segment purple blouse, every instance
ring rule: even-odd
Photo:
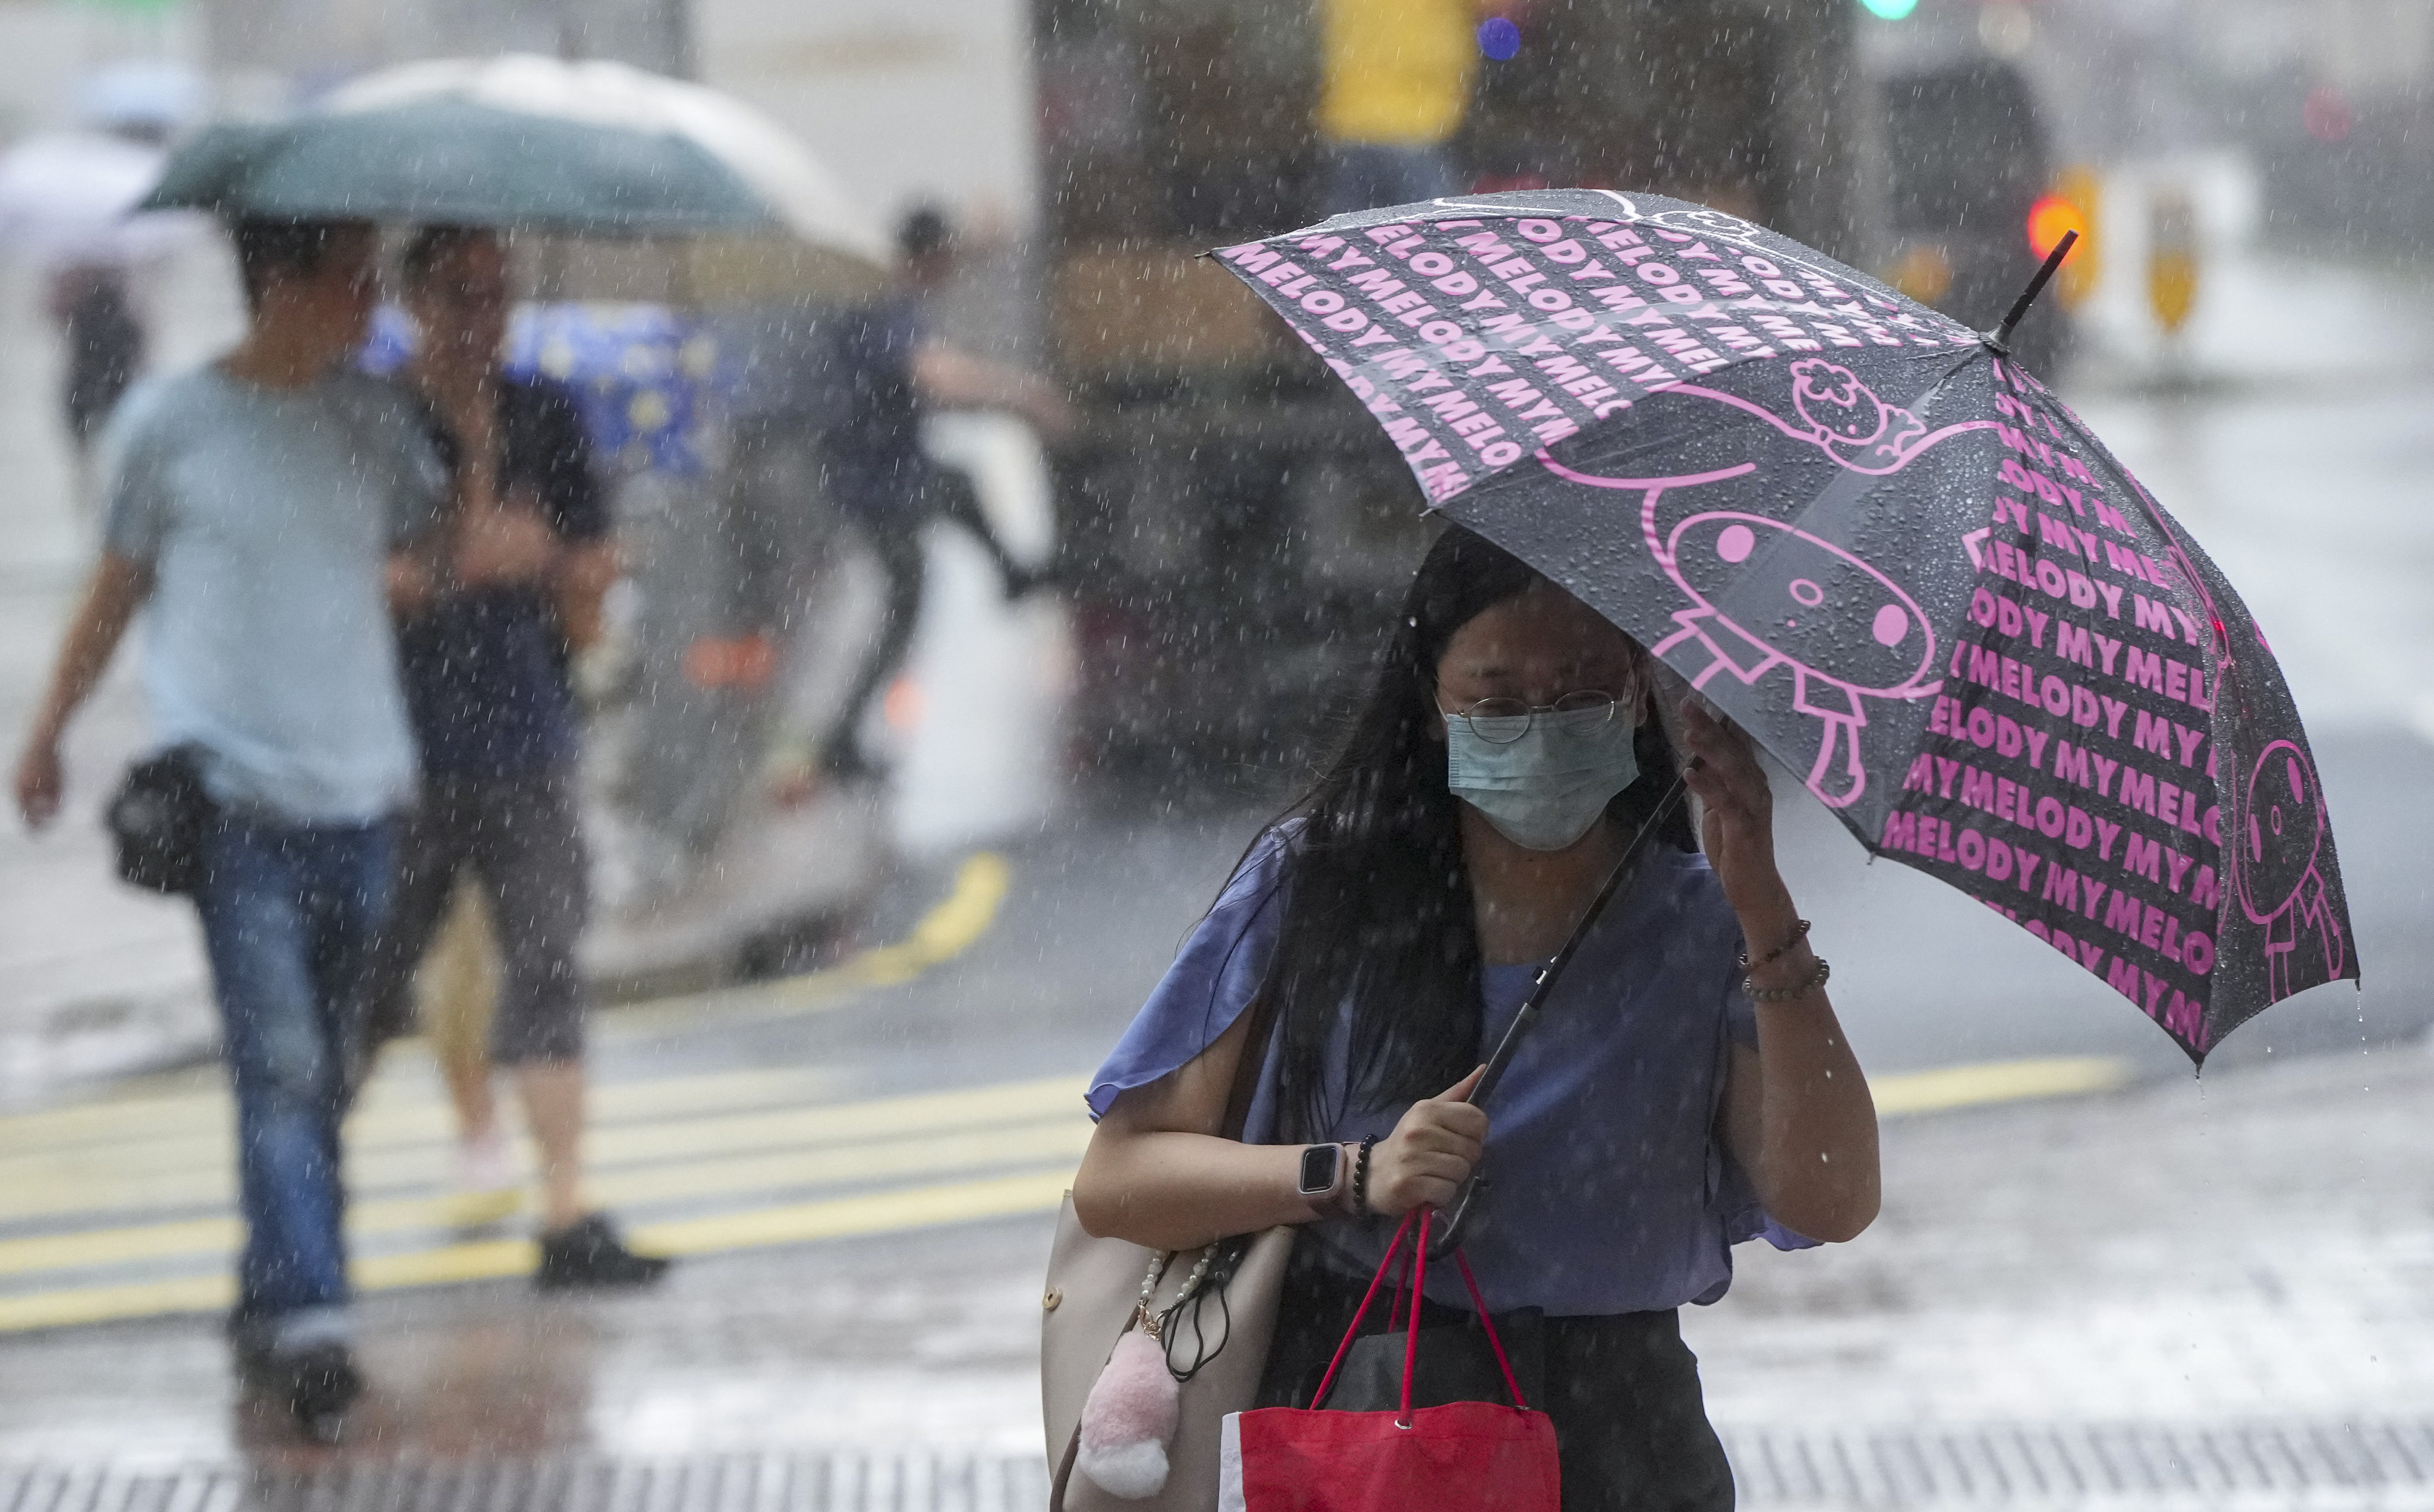
[[[1717,1128],[1731,1044],[1756,1042],[1755,1010],[1739,986],[1740,927],[1703,855],[1654,849],[1585,943],[1488,1106],[1491,1126],[1483,1169],[1490,1183],[1465,1243],[1492,1311],[1536,1306],[1551,1316],[1609,1314],[1717,1301],[1732,1280],[1731,1245],[1764,1234],[1781,1249],[1811,1244],[1769,1221]],[[1186,1064],[1226,1030],[1252,1000],[1276,949],[1292,864],[1290,834],[1273,831],[1240,868],[1094,1078],[1087,1098],[1094,1119],[1123,1091],[1155,1081]],[[1393,1224],[1336,1218],[1311,1227],[1328,1263],[1363,1278],[1376,1266]],[[1534,965],[1487,966],[1483,972],[1483,1046],[1495,1043],[1527,997]],[[1317,1137],[1345,1143],[1391,1132],[1404,1106],[1363,1106],[1340,1093],[1340,1116]],[[1245,1138],[1270,1143],[1278,1125],[1273,1057],[1251,1107]],[[1466,1307],[1467,1297],[1451,1266],[1431,1267],[1431,1298]],[[1328,1057],[1332,1087],[1346,1087],[1349,1016],[1340,1018]]]

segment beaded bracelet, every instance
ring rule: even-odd
[[[1746,951],[1738,957],[1738,966],[1746,972],[1754,966],[1762,966],[1773,962],[1787,954],[1810,933],[1810,921],[1802,919],[1796,920],[1796,927],[1784,943],[1754,962]]]
[[[1830,977],[1830,964],[1822,956],[1817,958],[1815,968],[1806,980],[1791,987],[1763,989],[1755,986],[1753,977],[1744,976],[1743,989],[1754,1003],[1774,1003],[1789,1001],[1802,997],[1824,987]]]
[[[1367,1194],[1367,1187],[1372,1148],[1378,1142],[1378,1136],[1372,1135],[1363,1138],[1356,1157],[1351,1191],[1355,1215],[1365,1218],[1372,1215]]]

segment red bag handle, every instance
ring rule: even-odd
[[[1393,1238],[1376,1274],[1330,1363],[1311,1403],[1311,1411],[1322,1407],[1361,1325],[1413,1225],[1414,1215],[1408,1211]]]
[[[1428,1235],[1434,1210],[1424,1208],[1405,1213],[1313,1397],[1311,1410],[1322,1409],[1363,1321],[1417,1221],[1418,1238],[1412,1256],[1412,1304],[1409,1317],[1398,1427],[1412,1427],[1412,1396],[1421,1303],[1424,1297]],[[1506,1352],[1465,1254],[1457,1246],[1453,1254],[1517,1409],[1528,1410]],[[1400,1310],[1401,1280],[1399,1276],[1393,1310]]]

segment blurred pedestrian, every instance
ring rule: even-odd
[[[858,744],[858,730],[869,706],[898,671],[916,629],[925,588],[924,530],[933,519],[945,519],[969,532],[993,558],[1008,599],[1039,587],[1039,577],[1015,558],[987,522],[976,492],[964,475],[933,463],[920,444],[920,418],[925,405],[1004,409],[1023,417],[1053,440],[1070,433],[1075,420],[1064,397],[1038,376],[977,356],[927,333],[924,304],[949,285],[958,263],[953,232],[942,212],[925,206],[909,214],[899,228],[899,278],[887,298],[838,317],[829,349],[840,402],[825,440],[826,476],[832,500],[870,543],[889,579],[883,624],[821,752],[821,767],[833,777],[866,777],[876,769]]]
[[[1088,1095],[1100,1121],[1072,1193],[1088,1230],[1170,1251],[1289,1223],[1313,1226],[1295,1248],[1260,1404],[1307,1406],[1399,1217],[1418,1206],[1449,1207],[1488,1151],[1496,1183],[1468,1250],[1490,1307],[1544,1347],[1518,1352],[1542,1377],[1525,1394],[1555,1419],[1566,1507],[1729,1509],[1734,1486],[1676,1321],[1680,1305],[1716,1300],[1731,1280],[1730,1244],[1770,1231],[1785,1246],[1856,1236],[1876,1215],[1879,1183],[1874,1106],[1824,991],[1826,974],[1775,866],[1768,782],[1747,737],[1686,704],[1679,753],[1657,715],[1654,659],[1593,610],[1484,539],[1455,526],[1439,538],[1415,576],[1366,702],[1341,750],[1309,793],[1260,838],[1099,1074]],[[1679,771],[1705,807],[1697,836],[1677,810],[1588,935],[1489,1108],[1467,1102],[1481,1065]],[[1260,1056],[1246,1143],[1216,1137],[1243,1055]],[[1456,1324],[1470,1311],[1460,1280],[1431,1269],[1435,1321]],[[1274,1035],[1255,1040],[1253,1002],[1273,1009]]]
[[[501,369],[510,301],[506,249],[494,232],[437,226],[417,232],[401,259],[403,301],[420,336],[403,376],[424,403],[426,427],[453,479],[447,579],[399,622],[403,675],[424,770],[420,802],[402,828],[396,896],[372,966],[372,1021],[386,1032],[409,1019],[413,971],[446,917],[461,874],[481,885],[504,970],[489,1038],[490,1061],[512,1077],[539,1159],[542,1191],[537,1282],[543,1287],[639,1284],[659,1279],[669,1262],[628,1250],[610,1218],[586,1207],[580,1169],[585,1100],[583,989],[575,952],[589,911],[588,864],[576,807],[577,717],[568,671],[572,654],[598,636],[602,598],[619,571],[608,511],[574,393],[546,378],[511,376]],[[459,1194],[476,1198],[513,1187],[513,1169],[486,1075],[463,1071],[448,1078],[459,1116]]]
[[[1332,215],[1452,195],[1463,187],[1449,146],[1468,113],[1479,53],[1474,28],[1482,16],[1517,14],[1519,0],[1322,0],[1322,88],[1316,125],[1326,148],[1326,214]]]
[[[134,380],[145,359],[146,338],[133,301],[126,267],[112,263],[78,262],[57,270],[51,281],[50,311],[62,335],[64,351],[61,397],[64,420],[80,463],[88,456],[96,435]]]
[[[251,317],[245,337],[219,361],[137,390],[112,423],[106,448],[104,544],[15,772],[16,800],[30,826],[48,823],[63,795],[60,740],[139,608],[146,610],[145,670],[156,740],[192,751],[214,807],[196,891],[236,1105],[241,1201],[248,1228],[231,1333],[247,1378],[274,1389],[314,1435],[330,1436],[359,1392],[344,1237],[340,1131],[364,954],[385,906],[393,858],[391,816],[412,799],[417,768],[384,593],[413,596],[427,570],[406,548],[433,527],[445,479],[407,404],[393,386],[356,373],[348,361],[365,335],[374,290],[375,232],[362,224],[240,222],[233,235]]]

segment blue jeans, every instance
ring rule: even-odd
[[[233,815],[215,826],[208,841],[206,875],[197,894],[223,1029],[223,1047],[236,1103],[241,1202],[249,1231],[240,1264],[237,1321],[277,1349],[344,1336],[348,1305],[340,1129],[360,1013],[357,987],[368,947],[385,913],[393,862],[388,824],[300,826]]]

